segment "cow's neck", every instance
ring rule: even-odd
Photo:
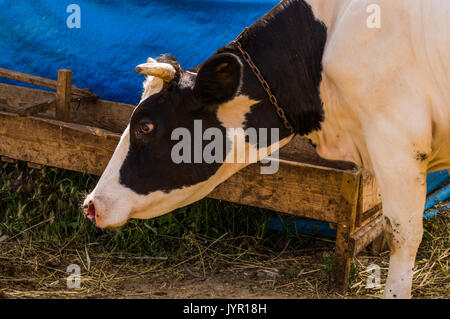
[[[322,22],[327,26],[329,32],[333,30],[337,20],[341,16],[343,12],[351,2],[351,0],[305,0],[311,7],[313,11],[315,17]]]
[[[283,1],[249,28],[240,41],[243,47],[249,54],[269,84],[272,91],[278,99],[278,103],[284,110],[290,123],[298,134],[305,135],[312,131],[320,129],[320,124],[323,119],[323,109],[319,91],[322,69],[322,58],[327,37],[327,30],[324,24],[316,20],[310,6],[305,1]],[[280,138],[288,137],[289,133],[276,113],[276,109],[270,102],[267,94],[247,63],[243,59],[239,51],[231,45],[224,50],[235,52],[241,58],[245,69],[243,82],[242,93],[253,100],[261,101],[258,107],[253,108],[251,113],[247,115],[246,126],[251,127],[280,127]]]
[[[338,92],[336,85],[336,79],[331,79],[327,74],[326,68],[322,74],[322,81],[320,85],[320,93],[323,104],[324,116],[325,118],[321,125],[321,129],[311,132],[307,136],[316,146],[316,150],[319,155],[326,159],[352,162],[359,167],[369,164],[367,160],[363,154],[367,154],[359,130],[358,119],[352,117],[350,113],[344,110],[348,110],[346,102]],[[345,14],[348,7],[352,2],[352,0],[306,0],[312,8],[315,17],[324,23],[327,28],[327,41],[331,42],[340,37],[335,35],[338,29],[336,26]],[[324,56],[329,59],[330,52],[327,52],[328,43],[325,48]],[[345,113],[345,117],[341,116]]]
[[[336,109],[340,109],[338,100],[334,93],[333,81],[328,80],[322,66],[322,60],[325,53],[327,40],[331,38],[338,18],[347,7],[351,0],[330,1],[326,0],[286,1],[281,3],[253,25],[240,41],[261,71],[297,133],[310,138],[317,147],[317,151],[322,157],[333,160],[351,161],[361,167],[362,161],[357,144],[336,119]],[[218,51],[230,51],[241,57],[245,69],[243,82],[242,93],[253,101],[261,101],[254,107],[244,107],[246,121],[239,123],[245,123],[245,127],[266,128],[280,127],[280,140],[287,137],[291,134],[285,127],[282,120],[277,116],[275,108],[270,102],[267,94],[238,50],[231,45]]]

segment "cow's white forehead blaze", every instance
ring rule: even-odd
[[[161,79],[153,76],[147,76],[146,79],[143,84],[144,91],[143,92],[140,102],[144,101],[144,100],[153,95],[158,93],[162,90],[164,83],[165,82]]]

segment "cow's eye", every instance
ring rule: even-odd
[[[154,124],[148,121],[141,121],[139,124],[139,132],[142,134],[147,134],[151,133],[154,129]]]

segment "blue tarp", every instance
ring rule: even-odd
[[[444,171],[435,172],[427,175],[427,194],[429,194],[425,206],[425,218],[434,217],[438,213],[441,208],[445,206],[450,208],[450,202],[448,202],[440,208],[432,208],[442,202],[447,201],[450,197],[450,176],[448,170],[442,170]]]
[[[135,65],[145,62],[147,56],[155,57],[164,53],[171,53],[178,58],[183,68],[188,69],[198,65],[214,53],[216,49],[227,44],[237,36],[245,26],[249,26],[273,7],[279,1],[269,0],[198,0],[194,1],[184,0],[78,0],[74,2],[57,0],[0,0],[0,67],[54,79],[58,69],[66,68],[73,71],[73,82],[75,86],[89,88],[103,99],[136,104],[140,96],[143,79],[142,75],[134,74]],[[81,14],[81,28],[68,28],[66,21],[73,11],[66,12],[67,6],[72,3],[79,5]]]

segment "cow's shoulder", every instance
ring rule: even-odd
[[[433,136],[444,136],[449,126],[443,122],[449,119],[449,108],[445,101],[445,90],[435,89],[440,87],[449,89],[446,66],[439,66],[438,47],[443,45],[442,40],[429,38],[425,31],[434,25],[418,26],[413,22],[423,18],[424,12],[435,17],[434,28],[446,23],[442,21],[442,15],[437,13],[438,5],[424,5],[422,1],[392,1],[386,0],[368,1],[363,0],[346,2],[344,7],[337,8],[338,16],[328,25],[328,37],[323,60],[323,80],[321,86],[321,97],[324,103],[325,121],[322,134],[327,135],[323,140],[337,142],[337,137],[341,145],[347,145],[344,156],[361,157],[361,162],[370,162],[365,144],[367,139],[389,139],[393,145],[414,145],[414,150],[408,150],[412,156],[419,152],[431,155],[436,148],[432,145]],[[344,155],[342,150],[335,150],[329,145],[324,147],[335,160]],[[376,19],[374,5],[379,7],[379,28],[372,19]],[[442,146],[443,139],[438,137],[433,141]],[[437,78],[441,83],[430,86]],[[433,52],[433,55],[423,53],[424,51]],[[341,141],[347,137],[346,142]]]

